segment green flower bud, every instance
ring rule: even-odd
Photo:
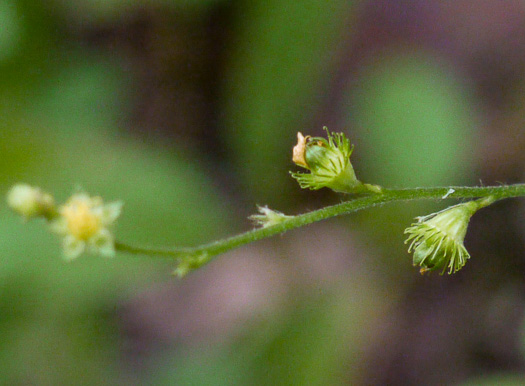
[[[292,160],[298,165],[310,171],[310,173],[300,173],[302,172],[291,173],[292,177],[296,179],[302,188],[306,188],[315,190],[327,187],[337,192],[350,193],[361,193],[366,191],[378,193],[382,190],[377,186],[364,184],[357,179],[352,165],[350,161],[350,157],[353,151],[353,147],[343,133],[330,133],[325,126],[328,138],[304,136],[300,132],[297,134],[298,142],[293,151],[293,156]]]
[[[249,219],[253,221],[257,225],[264,227],[262,228],[273,226],[293,217],[294,216],[285,215],[281,212],[270,209],[266,206],[264,207],[258,206],[258,210],[260,214],[256,214],[249,216]]]
[[[206,252],[183,256],[179,259],[177,268],[171,273],[179,278],[183,278],[189,273],[199,268],[207,262],[209,258]]]
[[[413,265],[422,267],[419,272],[423,273],[441,269],[441,274],[448,270],[449,274],[457,272],[465,265],[470,256],[463,243],[471,216],[478,210],[490,204],[495,201],[490,197],[468,202],[453,206],[442,211],[421,217],[417,217],[418,222],[407,228],[404,233],[409,235],[405,243],[411,242],[408,251],[413,253]]]

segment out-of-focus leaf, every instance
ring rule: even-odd
[[[225,114],[224,124],[228,138],[226,143],[231,146],[234,159],[246,190],[252,194],[257,202],[266,202],[285,199],[289,195],[291,187],[298,189],[289,179],[288,171],[291,166],[291,150],[295,142],[295,132],[312,129],[303,127],[311,118],[317,95],[323,90],[331,58],[331,49],[335,47],[342,32],[343,21],[351,14],[353,3],[344,1],[323,2],[315,1],[272,0],[246,2],[237,12],[237,38],[227,66],[223,95]],[[280,197],[275,197],[276,192],[280,192]]]
[[[354,133],[348,133],[356,146],[352,157],[358,178],[368,183],[375,183],[389,187],[404,187],[467,184],[478,182],[474,174],[474,154],[477,144],[474,128],[475,116],[466,87],[448,67],[431,55],[397,52],[397,54],[375,57],[362,66],[362,70],[349,93],[348,105],[350,126],[356,128]],[[384,251],[377,256],[383,260],[376,267],[386,276],[406,275],[410,272],[406,268],[411,266],[411,257],[405,249],[403,231],[413,220],[415,216],[425,215],[450,205],[450,201],[440,203],[426,202],[392,205],[356,214],[355,219],[360,220],[372,245]]]
[[[388,186],[423,186],[445,184],[462,184],[472,181],[471,175],[475,151],[479,144],[476,140],[474,129],[475,115],[465,87],[449,69],[430,55],[422,55],[407,54],[396,56],[386,56],[375,58],[373,63],[366,67],[359,81],[359,87],[352,91],[351,120],[355,120],[360,130],[359,134],[360,138],[356,148],[356,155],[359,159],[359,175],[366,175],[370,182],[384,184]]]
[[[525,376],[518,374],[498,374],[482,377],[478,377],[458,385],[463,386],[491,386],[495,385],[502,386],[520,386],[525,384]]]
[[[0,28],[0,62],[1,62],[11,57],[16,51],[17,47],[20,43],[22,32],[22,27],[16,6],[16,2],[12,1],[2,0],[0,3],[0,24],[3,28]]]
[[[293,313],[280,332],[269,341],[266,347],[261,348],[258,358],[254,380],[258,378],[265,379],[266,384],[307,384],[314,385],[337,384],[345,383],[360,375],[357,370],[348,373],[344,370],[349,367],[357,367],[363,358],[353,348],[361,345],[367,334],[355,334],[355,331],[364,331],[367,319],[366,315],[371,316],[374,312],[372,305],[374,301],[368,303],[361,295],[369,296],[370,292],[366,294],[361,293],[354,297],[321,298],[305,299],[305,304]],[[367,287],[368,292],[372,288]]]
[[[317,385],[355,383],[363,375],[358,369],[366,358],[362,357],[361,349],[363,342],[373,330],[368,323],[376,317],[381,308],[379,291],[364,280],[360,284],[358,280],[348,285],[340,286],[345,295],[325,294],[321,296],[307,296],[297,299],[296,307],[290,307],[284,315],[273,315],[269,321],[246,325],[246,331],[239,331],[239,341],[226,349],[220,345],[196,347],[192,350],[184,351],[184,358],[180,354],[174,357],[174,362],[161,364],[156,373],[160,377],[155,379],[156,383],[207,385],[211,383],[240,385],[253,384],[273,385],[278,384]]]
[[[56,195],[59,202],[67,198],[78,184],[89,193],[101,195],[106,201],[121,200],[126,204],[116,230],[118,239],[143,244],[192,244],[227,233],[231,226],[227,208],[218,193],[214,191],[206,172],[200,168],[188,151],[184,153],[140,143],[119,135],[114,125],[122,113],[118,90],[123,86],[119,73],[109,61],[86,57],[57,71],[54,79],[20,103],[19,109],[9,111],[8,128],[3,132],[2,145],[8,157],[0,162],[0,187],[4,194],[10,185],[20,181],[38,185]],[[161,267],[155,259],[118,254],[113,260],[95,256],[83,256],[69,264],[61,260],[60,240],[46,230],[45,222],[33,221],[25,224],[14,214],[8,212],[4,204],[0,204],[1,219],[0,224],[0,307],[2,311],[0,335],[0,383],[11,384],[118,384],[118,348],[113,310],[121,297],[146,281],[151,281],[161,273],[163,280],[171,280],[168,275],[172,265],[167,261]],[[3,115],[9,108],[2,105]]]
[[[56,60],[62,63],[59,69],[54,71],[53,74],[35,88],[35,100],[26,113],[39,122],[42,127],[53,132],[56,137],[61,138],[67,144],[73,143],[73,147],[81,140],[92,133],[102,131],[111,132],[115,124],[122,122],[128,111],[127,107],[129,102],[127,95],[131,87],[131,79],[122,69],[119,60],[78,52],[68,52],[67,56]]]
[[[79,0],[72,2],[65,0],[53,0],[55,6],[71,15],[86,20],[94,24],[99,23],[110,23],[126,17],[126,14],[132,14],[146,8],[158,8],[162,7],[166,9],[190,10],[195,11],[204,10],[219,3],[224,3],[230,0],[123,0]]]
[[[2,0],[0,4],[0,48],[2,52],[0,56],[0,98],[9,93],[13,96],[24,97],[34,84],[45,77],[53,64],[53,59],[56,53],[53,38],[53,15],[49,14],[42,2],[26,0]],[[9,101],[5,100],[2,105]]]

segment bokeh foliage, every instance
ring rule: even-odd
[[[92,194],[100,194],[107,200],[124,200],[125,208],[118,230],[120,239],[162,245],[177,242],[190,245],[202,241],[201,232],[211,238],[225,235],[232,224],[227,206],[215,192],[209,178],[188,149],[175,152],[162,146],[148,146],[124,135],[125,116],[129,108],[128,97],[130,79],[122,68],[122,62],[108,53],[85,52],[79,47],[65,47],[58,43],[53,19],[48,18],[49,9],[37,2],[4,5],[7,10],[19,6],[24,17],[11,15],[11,23],[18,23],[22,33],[11,56],[3,58],[0,95],[2,116],[0,182],[3,193],[17,181],[25,181],[52,192],[60,200],[64,200],[79,187]],[[1,382],[7,384],[113,384],[120,378],[122,354],[116,315],[117,305],[148,282],[167,279],[173,265],[142,259],[106,260],[90,256],[68,265],[61,261],[59,241],[46,231],[42,222],[23,223],[2,206],[0,275],[1,279]]]
[[[247,229],[247,222],[234,216],[265,204],[287,213],[286,208],[306,210],[342,199],[322,192],[300,192],[288,175],[296,131],[317,134],[321,128],[312,127],[322,105],[337,103],[342,112],[334,119],[343,125],[330,130],[345,130],[356,146],[353,158],[358,176],[364,181],[398,187],[445,184],[476,184],[482,146],[476,95],[461,69],[437,52],[414,45],[397,45],[353,62],[356,68],[338,69],[354,31],[362,24],[364,2],[182,0],[132,1],[15,1],[0,1],[0,128],[0,191],[4,191],[20,180],[43,187],[62,201],[78,187],[109,201],[122,200],[126,204],[116,232],[121,240],[150,245],[193,245]],[[144,371],[130,371],[132,361],[124,355],[127,338],[122,330],[121,307],[154,286],[170,281],[171,263],[125,256],[107,260],[88,255],[68,265],[61,261],[58,241],[38,222],[23,223],[0,205],[0,384],[115,384],[129,379],[159,384],[316,384],[367,383],[367,375],[381,370],[370,353],[382,338],[382,323],[388,325],[398,305],[423,281],[430,286],[444,278],[419,278],[411,268],[401,232],[413,217],[444,207],[444,202],[379,208],[335,223],[349,241],[366,247],[362,259],[348,250],[348,263],[358,265],[332,280],[300,279],[296,269],[288,270],[281,308],[248,320],[236,334],[212,344],[161,343]],[[215,160],[200,147],[178,140],[168,142],[161,136],[152,139],[134,127],[133,117],[141,89],[129,54],[118,39],[99,45],[96,38],[144,14],[164,13],[175,26],[178,17],[199,15],[202,20],[218,10],[224,12],[225,45],[221,63],[209,70],[218,72],[214,117],[204,137],[219,138],[225,159]],[[266,253],[279,261],[286,261],[286,237],[269,245]],[[341,99],[332,100],[331,83],[340,71],[348,74]],[[317,245],[326,231],[318,227],[309,239]],[[317,259],[329,265],[331,249]],[[176,140],[178,122],[169,122]],[[516,377],[503,375],[512,385]],[[193,114],[207,114],[196,109]]]

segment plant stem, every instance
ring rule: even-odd
[[[117,250],[128,253],[160,256],[177,260],[182,264],[187,263],[187,271],[208,263],[215,256],[246,244],[332,217],[351,213],[361,210],[392,202],[418,200],[432,200],[448,198],[458,199],[463,198],[493,197],[494,201],[507,198],[525,196],[525,184],[516,184],[514,185],[483,187],[444,187],[422,188],[392,189],[382,189],[381,193],[358,197],[343,203],[326,207],[303,214],[290,217],[275,225],[251,230],[231,237],[194,247],[172,248],[163,249],[131,246],[118,242],[115,246]]]

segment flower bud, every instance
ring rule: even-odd
[[[273,210],[265,206],[265,207],[258,206],[258,210],[260,214],[256,214],[249,216],[249,219],[253,221],[257,225],[261,226],[264,228],[278,224],[289,219],[294,216],[285,215],[278,211]]]
[[[353,150],[353,147],[343,133],[330,133],[325,126],[328,138],[304,136],[300,132],[297,134],[298,142],[293,151],[293,162],[302,167],[310,171],[310,173],[300,173],[302,172],[291,173],[292,177],[296,179],[302,188],[306,188],[314,190],[320,189],[326,187],[338,192],[349,193],[357,193],[369,190],[378,190],[376,189],[370,189],[370,185],[365,185],[358,181],[350,161],[350,156]]]
[[[410,242],[408,253],[413,252],[413,266],[419,265],[421,274],[440,269],[442,275],[447,269],[449,274],[457,272],[465,265],[470,256],[463,243],[471,216],[479,209],[492,203],[493,199],[489,197],[456,205],[439,212],[417,218],[418,222],[407,228],[404,233],[410,235],[404,244]]]
[[[38,188],[25,184],[17,184],[10,189],[7,195],[7,203],[10,208],[25,218],[25,220],[36,217],[44,217],[50,219],[55,214],[55,204],[52,196],[43,192]]]

